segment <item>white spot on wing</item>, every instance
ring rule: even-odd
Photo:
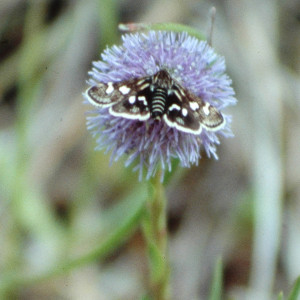
[[[110,82],[106,85],[108,86],[106,90],[106,94],[111,94],[114,90],[113,84],[114,83]]]
[[[209,109],[210,105],[208,102],[203,106],[203,110],[204,114],[208,116],[210,114],[210,110]]]
[[[128,99],[130,104],[134,104],[136,100],[136,96],[130,96],[129,99]]]
[[[175,104],[173,104],[169,107],[169,111],[176,110],[180,111],[179,110],[182,108],[180,106],[174,103]]]
[[[138,100],[143,102],[143,103],[146,107],[147,105],[146,97],[144,96],[138,96]]]
[[[130,92],[130,88],[124,85],[124,86],[119,87],[119,91],[124,95],[128,94]]]
[[[188,110],[185,108],[183,108],[182,110],[182,114],[185,118],[188,114]]]
[[[196,102],[190,102],[189,104],[191,109],[194,111],[198,109],[199,109],[199,104]]]

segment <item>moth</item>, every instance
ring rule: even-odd
[[[158,121],[164,122],[170,127],[176,128],[177,130],[197,135],[200,134],[203,128],[209,131],[217,131],[225,126],[225,120],[222,114],[213,106],[190,92],[177,81],[173,79],[167,70],[162,69],[153,75],[139,78],[133,78],[128,80],[117,82],[99,83],[87,89],[85,95],[89,102],[94,105],[101,108],[108,108],[109,113],[113,116],[142,121],[146,121],[151,118]]]

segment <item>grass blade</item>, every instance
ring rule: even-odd
[[[210,295],[209,300],[221,300],[222,295],[223,281],[223,276],[222,269],[223,271],[223,266],[221,258],[218,258],[216,263],[214,272]]]

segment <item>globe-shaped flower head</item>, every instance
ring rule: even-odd
[[[197,164],[200,157],[201,144],[209,157],[211,153],[217,159],[215,144],[219,144],[219,135],[226,136],[232,135],[230,128],[231,117],[221,111],[227,106],[235,104],[234,92],[231,86],[231,80],[225,73],[225,63],[224,58],[217,55],[207,43],[185,33],[178,33],[166,31],[150,31],[146,33],[125,34],[122,38],[124,44],[106,49],[102,55],[102,61],[93,62],[94,67],[90,72],[89,88],[84,95],[96,108],[88,118],[88,127],[97,138],[97,149],[106,149],[111,152],[111,161],[117,161],[122,155],[127,155],[126,166],[136,162],[135,170],[139,170],[140,180],[143,176],[143,170],[146,170],[146,178],[153,176],[160,164],[162,170],[171,170],[171,160],[177,157],[183,167],[188,167],[192,164]]]

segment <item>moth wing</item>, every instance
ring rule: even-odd
[[[194,134],[200,134],[203,128],[209,131],[216,131],[224,127],[225,123],[225,120],[222,114],[213,106],[206,102],[206,103],[199,97],[189,92],[185,89],[178,85],[177,88],[175,85],[174,93],[168,97],[168,106],[167,111],[164,117],[165,122],[171,127],[177,128],[178,130]]]
[[[225,125],[225,120],[222,114],[213,106],[207,103],[205,103],[199,111],[199,116],[201,124],[208,130],[211,131],[216,131],[224,127]]]
[[[123,97],[119,91],[118,89],[118,85],[119,84],[110,82],[108,83],[100,83],[87,89],[85,93],[86,99],[93,105],[103,108],[108,107],[120,101],[122,101]]]
[[[150,113],[148,100],[150,96],[150,89],[151,77],[145,77],[143,78],[136,78],[130,80],[126,82],[122,82],[118,87],[119,92],[122,94],[122,99],[112,105],[109,109],[110,114],[114,116],[121,117],[128,119],[144,121],[150,118]]]
[[[150,118],[150,113],[147,101],[146,100],[145,96],[139,95],[135,93],[131,93],[133,94],[128,95],[128,97],[112,106],[109,109],[110,114],[114,116],[126,118],[126,119],[130,119],[144,121]]]
[[[209,131],[215,131],[219,130],[225,126],[225,120],[223,116],[218,110],[218,109],[209,103],[208,102],[204,102],[201,98],[185,90],[184,92],[186,95],[185,99],[188,101],[184,101],[185,106],[189,106],[188,107],[192,112],[194,116],[200,123],[202,127]]]
[[[194,134],[200,134],[202,130],[202,128],[201,124],[198,119],[193,112],[186,107],[185,109],[184,105],[181,111],[177,110],[173,110],[166,113],[163,117],[164,120],[168,126],[173,127],[181,131]],[[183,115],[183,111],[184,113],[186,115]]]
[[[85,93],[86,99],[93,105],[103,108],[112,106],[127,99],[131,96],[138,92],[140,88],[144,88],[148,79],[149,82],[149,77],[145,77],[143,78],[135,78],[123,81],[117,82],[100,83],[87,89]]]
[[[195,110],[195,111],[198,115],[198,117],[202,125],[206,130],[211,131],[215,131],[219,130],[225,126],[225,119],[221,112],[215,107],[209,103],[208,102],[204,102],[200,97],[195,97],[192,99],[196,100],[200,107]],[[190,105],[194,106],[191,104],[192,102],[190,101]]]
[[[174,92],[168,96],[167,103],[166,113],[164,114],[163,118],[167,125],[171,127],[174,127],[181,131],[194,134],[200,134],[202,130],[202,126],[197,113],[190,108],[189,103],[189,98],[187,92],[182,87],[178,85],[178,87],[175,86]]]

